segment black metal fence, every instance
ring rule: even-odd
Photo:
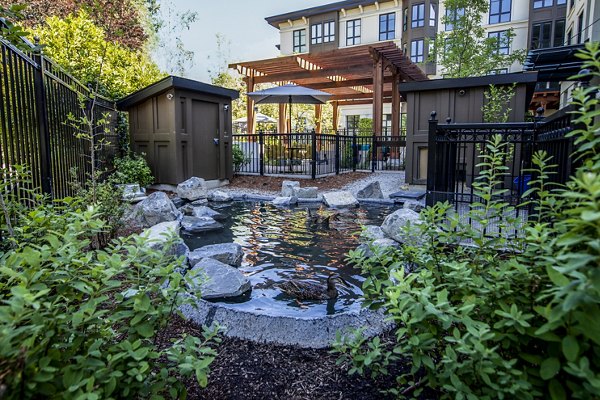
[[[488,151],[486,145],[494,135],[501,135],[506,146],[503,150],[506,154],[504,162],[506,176],[499,189],[506,189],[505,200],[512,204],[517,205],[523,202],[522,194],[529,189],[528,183],[532,178],[532,154],[539,150],[544,150],[552,157],[551,164],[555,165],[549,178],[555,183],[566,183],[574,168],[572,157],[573,139],[565,136],[574,129],[571,120],[570,108],[566,108],[546,119],[538,118],[535,122],[513,123],[476,123],[454,124],[449,121],[445,124],[439,124],[433,111],[429,127],[427,190],[427,203],[431,205],[439,201],[449,201],[460,207],[460,204],[468,204],[478,201],[474,192],[473,182],[480,174],[482,168],[477,166],[481,161],[481,157]]]
[[[256,134],[233,134],[233,141],[234,149],[239,150],[240,157],[234,168],[237,174],[280,175],[294,175],[313,178],[352,171],[399,170],[404,170],[405,162],[405,137],[375,136],[317,133],[313,132],[305,133],[268,133],[260,132]]]
[[[26,166],[31,173],[32,185],[57,198],[72,195],[72,189],[70,184],[73,180],[70,170],[75,169],[78,182],[83,183],[91,170],[90,157],[90,142],[78,135],[78,128],[68,116],[71,115],[76,119],[83,116],[85,107],[90,113],[92,105],[90,90],[68,74],[46,57],[31,51],[22,51],[0,38],[0,167],[10,171],[15,165]],[[97,157],[97,167],[105,167],[119,150],[116,129],[116,109],[113,102],[98,96],[92,96],[95,98],[93,112],[96,121],[100,121],[103,116],[107,117],[104,126],[94,126],[95,134],[94,142],[99,149]]]

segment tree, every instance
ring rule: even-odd
[[[39,36],[41,42],[44,46],[44,53],[83,83],[97,86],[100,94],[116,99],[125,96],[158,80],[164,75],[146,53],[140,50],[132,50],[111,40],[104,29],[96,25],[88,13],[82,9],[75,15],[71,14],[63,19],[56,17],[49,17],[43,27],[33,30],[33,35]]]
[[[441,20],[447,26],[453,26],[452,30],[439,33],[433,41],[433,50],[430,55],[430,61],[436,62],[441,68],[441,72],[444,77],[455,78],[486,75],[492,73],[497,70],[510,67],[514,62],[522,62],[525,56],[525,50],[514,50],[504,55],[500,48],[509,48],[515,35],[512,28],[507,30],[501,35],[488,37],[483,27],[482,16],[489,12],[489,0],[445,0],[446,13]]]
[[[107,37],[109,41],[118,43],[130,49],[137,50],[142,50],[147,41],[154,33],[150,22],[152,7],[143,0],[123,0],[119,1],[105,0],[28,0],[22,14],[21,22],[24,27],[31,29],[39,29],[43,27],[47,18],[52,16],[64,19],[71,14],[76,14],[81,10],[85,11],[94,24],[105,29]],[[0,6],[8,6],[16,2],[12,0],[0,0]],[[105,28],[112,27],[111,31]]]

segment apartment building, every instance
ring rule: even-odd
[[[429,60],[429,43],[437,33],[453,29],[451,24],[442,24],[442,16],[447,13],[443,0],[414,0],[370,1],[346,0],[265,18],[268,23],[279,30],[281,55],[325,52],[329,50],[387,41],[392,41],[431,78],[443,77],[444,70]],[[510,47],[500,47],[499,51],[509,53],[519,49],[539,49],[599,39],[598,19],[600,10],[597,0],[490,0],[488,15],[482,15],[483,26],[489,37],[502,37],[509,29],[513,29],[514,37]],[[372,109],[367,105],[341,107],[340,127],[353,128],[360,118],[371,117]],[[540,84],[538,89],[557,97],[561,89],[558,84]],[[515,63],[508,68],[496,71],[496,73],[516,72],[522,70],[522,65]],[[384,107],[384,126],[389,125],[391,108],[388,103]]]

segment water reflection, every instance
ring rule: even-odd
[[[229,302],[235,308],[268,312],[275,315],[306,316],[329,314],[361,308],[358,299],[362,293],[360,288],[364,279],[351,267],[344,262],[347,252],[358,245],[357,238],[361,225],[380,224],[385,216],[392,211],[387,207],[373,207],[348,210],[335,210],[319,207],[299,207],[291,209],[279,209],[264,203],[235,202],[219,208],[219,212],[227,216],[222,230],[194,235],[182,235],[191,250],[209,244],[236,242],[242,246],[245,254],[240,270],[250,278],[253,289],[250,294]],[[304,301],[300,303],[281,292],[275,284],[285,280],[294,279],[308,280],[325,284],[328,276],[333,272],[338,272],[351,287],[337,287],[340,294],[337,300],[323,301]]]

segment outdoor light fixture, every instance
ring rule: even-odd
[[[170,94],[166,94],[168,95],[166,96],[168,100],[172,100],[173,98],[174,97],[172,93],[168,93]]]
[[[229,109],[229,105],[225,104],[223,108],[225,112],[226,110],[226,113]]]

